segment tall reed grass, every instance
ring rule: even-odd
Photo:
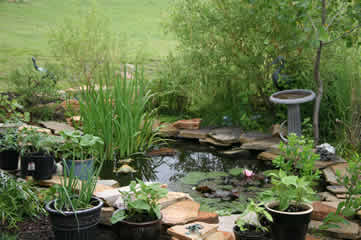
[[[154,111],[146,112],[146,106],[152,96],[145,86],[143,71],[136,70],[131,79],[127,78],[127,70],[124,66],[124,74],[116,74],[116,68],[110,64],[105,64],[102,70],[97,73],[94,81],[86,86],[82,91],[81,95],[80,108],[84,131],[102,138],[104,142],[103,160],[123,159],[131,156],[137,153],[143,152],[151,147],[160,140],[157,133],[152,129],[153,121]]]

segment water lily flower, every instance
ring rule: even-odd
[[[253,171],[248,169],[244,169],[244,170],[243,174],[248,178],[253,177],[255,175]]]

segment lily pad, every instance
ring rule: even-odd
[[[242,168],[233,168],[229,170],[229,172],[231,175],[236,177],[237,176],[241,175],[243,173],[244,169]]]
[[[228,176],[228,174],[224,172],[190,172],[184,177],[180,179],[184,184],[196,185],[197,184],[204,180],[209,179],[215,179]]]

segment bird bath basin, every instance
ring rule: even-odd
[[[287,122],[288,128],[288,134],[293,133],[299,136],[302,136],[301,123],[300,104],[312,101],[315,97],[315,93],[312,90],[296,89],[294,90],[290,90],[280,91],[275,93],[270,96],[270,101],[274,103],[281,104],[286,104],[288,107],[288,118]],[[280,137],[285,140],[282,136]]]

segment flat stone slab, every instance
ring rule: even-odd
[[[195,220],[198,216],[199,214],[200,204],[191,200],[183,200],[185,201],[180,201],[173,204],[161,210],[161,211],[163,218],[162,220],[163,224],[170,225],[179,225],[188,223]]]
[[[348,169],[348,163],[339,163],[331,166],[330,167],[336,175],[337,171],[338,172],[340,173],[341,177],[347,176],[351,176],[350,175],[347,169]]]
[[[325,230],[321,232],[331,237],[334,237],[340,239],[360,239],[361,237],[361,233],[360,226],[357,224],[353,222],[349,221],[349,224],[341,224],[343,223],[337,224],[341,227],[339,228],[330,228],[326,230]],[[311,221],[308,228],[311,230],[315,230],[316,232],[320,232],[319,227],[322,223],[323,222],[312,220]]]
[[[51,130],[53,134],[59,134],[60,131],[74,131],[75,129],[67,124],[62,122],[50,121],[41,121],[40,124],[41,125],[46,128]]]
[[[338,194],[342,194],[347,192],[347,190],[344,186],[340,186],[332,185],[333,186],[329,186],[325,187],[328,188],[326,189],[333,193]]]
[[[226,232],[218,231],[216,232],[211,234],[203,240],[235,240],[235,236],[234,236],[233,232]],[[171,240],[179,240],[178,238],[172,237]]]
[[[322,171],[324,175],[327,182],[333,185],[339,185],[337,181],[337,179],[336,175],[332,169],[332,168],[329,167],[322,170]]]
[[[179,120],[175,122],[171,125],[174,125],[172,126],[178,129],[187,129],[192,130],[199,129],[202,119],[198,118],[194,118],[196,119],[183,120]]]
[[[115,180],[97,180],[97,183],[100,184],[108,186],[114,188],[118,188],[120,187],[119,183]]]
[[[160,136],[165,137],[174,137],[178,136],[180,130],[173,126],[172,124],[168,123],[163,123],[165,124],[161,124],[159,128],[159,132]]]
[[[208,133],[208,136],[218,142],[220,142],[224,144],[229,144],[238,143],[239,141],[240,136],[242,132],[243,131],[239,128],[217,128],[219,129],[214,129]]]
[[[272,135],[272,134],[265,133],[254,131],[250,132],[246,132],[242,134],[241,134],[239,139],[242,144],[250,142],[258,141],[274,137]]]
[[[223,151],[219,151],[217,152],[223,155],[235,157],[236,156],[241,156],[246,157],[250,156],[251,153],[248,150],[242,149],[238,147],[239,148],[233,148],[230,150]]]
[[[212,234],[216,232],[217,232],[218,225],[216,224],[210,224],[199,222],[195,222],[185,225],[180,225],[174,226],[170,228],[167,230],[168,234],[174,237],[179,240],[194,240],[205,239]],[[198,229],[198,233],[190,233],[189,235],[189,230],[186,228],[188,227],[196,224],[200,224],[203,228],[199,230]]]
[[[275,153],[277,153],[278,150],[276,149],[279,149],[280,138],[276,137],[271,138],[258,141],[250,142],[241,145],[241,149],[254,150],[267,151]]]
[[[47,129],[48,128],[43,128],[36,126],[25,124],[24,124],[17,129],[20,131],[26,128],[27,129],[32,129],[38,132],[49,134],[52,134],[51,130]]]
[[[168,193],[167,197],[161,199],[157,202],[160,204],[160,208],[163,209],[177,202],[178,202],[186,200],[193,200],[190,196],[189,194],[181,192],[168,192]]]
[[[312,220],[322,221],[327,217],[329,213],[335,213],[337,208],[335,208],[324,203],[319,201],[315,201],[317,202],[313,202],[312,205],[314,210],[313,211],[311,217]]]
[[[257,155],[257,159],[262,160],[268,161],[272,161],[273,160],[279,156],[279,154],[277,154],[270,152],[263,152]]]
[[[148,156],[172,156],[176,154],[176,150],[171,148],[162,148],[153,150],[152,151],[147,153]]]
[[[111,207],[103,207],[101,210],[100,217],[100,221],[99,223],[103,225],[110,226],[112,226],[112,224],[110,220],[112,216],[115,211],[115,208]]]
[[[328,192],[321,192],[317,194],[320,196],[320,197],[322,201],[332,202],[336,202],[340,200],[334,195]]]
[[[220,216],[219,219],[219,226],[218,230],[220,231],[229,232],[233,232],[233,227],[235,226],[235,222],[238,218],[241,215],[237,214],[233,214],[235,215],[225,216]]]
[[[204,139],[199,139],[199,142],[202,143],[206,143],[211,144],[215,146],[224,147],[229,147],[233,144],[229,143],[225,143],[219,142],[216,140],[212,138],[208,137]]]
[[[319,161],[321,160],[315,161],[315,168],[317,169],[321,169],[329,167],[339,163],[345,163],[347,162],[343,159],[339,157],[338,156],[337,160],[333,161]]]
[[[178,136],[179,137],[191,139],[203,139],[207,137],[209,132],[212,131],[209,129],[199,129],[195,130],[180,130]]]

